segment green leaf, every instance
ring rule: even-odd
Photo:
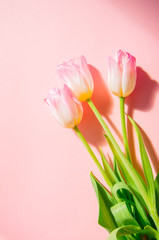
[[[137,234],[139,233],[143,235],[144,234],[145,234],[151,239],[155,239],[159,240],[159,234],[156,230],[149,226],[147,226],[143,229],[140,228],[136,226],[132,225],[129,225],[125,226],[118,228],[111,232],[112,233],[108,236],[107,240],[119,240],[121,236],[122,237],[125,236],[129,239],[131,240],[134,239],[131,235],[132,234]]]
[[[158,173],[155,179],[155,185],[156,199],[156,206],[158,214],[159,216],[159,173]]]
[[[126,236],[133,234],[136,234],[141,232],[143,230],[140,227],[132,225],[126,225],[128,226],[123,226],[116,229],[112,232],[111,233],[108,237],[107,240],[117,240],[121,237]]]
[[[159,234],[155,229],[150,226],[146,226],[143,231],[142,234],[146,234],[151,240],[152,238],[155,239],[159,240]]]
[[[139,129],[137,125],[133,119],[129,116],[128,117],[134,128],[136,132],[138,139],[140,151],[141,158],[143,167],[144,173],[148,187],[147,185],[147,188],[150,205],[150,209],[153,209],[156,204],[155,190],[155,186],[154,181],[153,174],[150,162],[144,145]]]
[[[99,206],[99,212],[98,223],[105,228],[110,232],[116,228],[117,226],[116,224],[113,216],[110,209],[116,202],[115,200],[110,194],[97,179],[92,173],[90,175],[93,186],[98,200]]]
[[[114,172],[120,182],[124,182],[125,184],[125,181],[122,176],[120,170],[118,166],[118,164],[114,155]],[[121,189],[121,194],[124,195],[125,195],[125,199],[131,200],[131,196],[128,192],[123,189]]]
[[[118,226],[119,227],[127,225],[134,225],[140,227],[138,223],[135,219],[130,212],[128,208],[129,208],[128,203],[124,202],[119,202],[121,203],[118,203],[112,207],[111,206],[111,211]]]
[[[141,227],[143,228],[147,225],[151,225],[144,208],[143,207],[140,203],[136,196],[133,193],[127,184],[122,182],[118,182],[113,186],[112,193],[114,197],[115,197],[117,202],[121,201],[125,201],[130,204],[135,206],[135,215],[132,211],[133,215]],[[120,193],[121,189],[123,189],[129,192],[131,195],[132,200],[131,200],[124,198],[123,197]]]
[[[141,238],[139,234],[137,234],[133,237],[132,235],[127,235],[127,237],[125,237],[126,239],[131,240],[141,240]]]
[[[126,181],[133,191],[138,198],[142,203],[144,207],[148,210],[148,197],[145,184],[137,172],[131,164],[126,158],[124,154],[123,154],[121,158],[121,153],[115,149],[108,136],[106,134],[105,136],[115,158],[118,162],[120,168]]]
[[[119,181],[124,182],[125,182],[121,174],[118,166],[117,161],[114,155],[114,172],[117,177]]]
[[[118,180],[116,176],[111,168],[104,155],[101,149],[100,148],[100,152],[103,165],[105,171],[108,177],[110,183],[108,185],[110,186],[110,190],[112,188],[114,184],[118,182]]]

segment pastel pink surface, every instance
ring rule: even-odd
[[[107,232],[97,224],[98,208],[96,197],[89,178],[89,173],[91,169],[99,179],[103,181],[91,158],[78,139],[71,130],[62,128],[56,121],[43,103],[43,99],[50,88],[62,86],[55,73],[57,65],[74,57],[82,54],[87,58],[94,80],[95,89],[93,95],[93,100],[115,134],[121,146],[121,138],[118,97],[112,96],[107,87],[107,56],[112,56],[119,48],[129,52],[137,58],[138,73],[136,89],[127,100],[127,112],[142,126],[144,139],[149,153],[152,158],[152,163],[155,175],[158,168],[158,148],[159,139],[158,128],[159,116],[158,112],[159,104],[158,86],[159,76],[158,58],[159,48],[159,19],[158,15],[159,7],[159,2],[154,0],[150,1],[102,0],[53,0],[32,0],[24,1],[0,0],[0,80],[1,84],[0,105],[1,112],[0,123],[0,223],[0,240],[51,240],[74,240],[89,240],[106,239]],[[102,134],[102,130],[88,107],[84,104],[85,112],[80,128],[98,156],[97,145],[101,146],[105,153],[110,152]],[[129,123],[129,137],[134,135]],[[137,141],[130,146],[134,155],[133,147],[137,147]],[[137,160],[136,165],[140,165],[139,160],[139,154],[137,150]]]

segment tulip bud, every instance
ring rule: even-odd
[[[131,94],[135,87],[136,83],[136,60],[133,56],[126,52],[119,50],[116,54],[115,59],[111,57],[108,58],[109,65],[108,68],[108,83],[109,87],[112,92],[113,93],[119,97],[125,97]]]
[[[79,101],[85,101],[91,97],[94,87],[93,81],[87,62],[84,56],[80,56],[62,64],[57,67],[57,71],[60,77],[63,81],[71,90],[75,96]]]
[[[83,109],[81,104],[72,94],[68,87],[65,85],[63,89],[64,90],[56,89],[58,88],[52,89],[50,90],[46,98],[44,100],[47,104],[53,114],[60,124],[64,127],[69,128],[73,128],[77,125],[79,124],[82,119],[83,113]]]

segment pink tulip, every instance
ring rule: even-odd
[[[87,62],[84,56],[79,56],[81,57],[75,58],[67,62],[65,62],[57,67],[57,71],[59,75],[64,82],[71,90],[75,96],[79,101],[85,101],[91,97],[94,87],[93,81]]]
[[[135,87],[136,83],[136,60],[133,56],[126,52],[119,50],[116,54],[115,58],[109,57],[108,59],[109,63],[108,72],[108,84],[111,91],[116,95],[120,97],[125,97],[131,94]]]
[[[76,100],[67,86],[65,85],[63,89],[64,90],[56,89],[58,88],[52,89],[48,92],[47,98],[44,99],[50,109],[55,117],[62,126],[68,128],[72,128],[79,124],[82,119],[83,113],[83,109],[81,105],[81,103]]]

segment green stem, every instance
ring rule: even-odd
[[[111,133],[105,122],[102,117],[93,103],[91,99],[88,99],[87,102],[91,108],[95,115],[99,121],[105,132],[110,140],[114,147],[117,151],[119,153],[119,157],[123,158],[124,156],[124,161],[127,161],[128,162],[126,157],[124,155],[120,148],[115,139]]]
[[[132,188],[133,190],[137,190],[138,188],[138,194],[140,194],[141,198],[142,198],[146,205],[145,207],[148,209],[149,202],[147,193],[145,187],[141,181],[138,175],[132,165],[128,160],[126,156],[124,155],[116,141],[110,131],[100,114],[95,106],[91,100],[92,99],[88,99],[87,102],[91,108],[107,135],[109,139],[116,151],[118,156],[118,160],[121,167],[124,173],[125,178],[128,180],[129,180],[129,184]],[[133,182],[134,182],[136,187],[134,187]],[[126,177],[129,176],[128,178]]]
[[[77,126],[76,125],[73,129],[84,145],[91,156],[95,163],[102,175],[108,185],[110,189],[112,188],[112,184],[109,178],[102,167],[95,155],[88,143],[82,134]]]
[[[123,141],[127,157],[130,162],[132,162],[131,159],[130,151],[128,141],[126,129],[125,118],[124,106],[125,98],[121,97],[119,98],[120,100],[120,108],[121,124],[123,137]]]

